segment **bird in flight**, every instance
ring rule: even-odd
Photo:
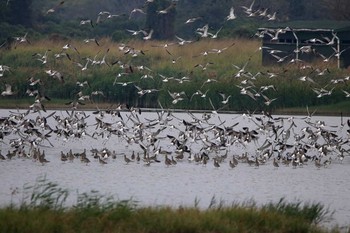
[[[226,18],[227,21],[236,19],[236,15],[234,13],[234,9],[232,6],[230,9],[230,13],[229,14]]]
[[[5,86],[6,90],[1,93],[2,96],[8,96],[16,94],[12,91],[12,86],[8,84],[5,84]]]
[[[65,1],[61,1],[61,2],[52,8],[48,9],[46,13],[47,14],[54,13],[59,7],[63,5]]]

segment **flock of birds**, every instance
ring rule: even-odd
[[[341,120],[340,125],[328,125],[325,121],[314,120],[313,113],[308,113],[306,117],[274,117],[266,111],[262,114],[248,113],[224,120],[218,111],[227,105],[231,97],[228,93],[219,92],[222,106],[217,108],[207,96],[208,89],[202,89],[219,80],[214,77],[206,79],[197,91],[190,95],[184,92],[174,92],[167,90],[174,106],[185,99],[191,100],[197,96],[209,100],[213,110],[196,114],[189,111],[183,112],[183,116],[179,116],[170,109],[163,108],[162,104],[158,101],[159,109],[152,113],[143,113],[142,109],[122,104],[114,105],[104,110],[98,108],[91,113],[80,109],[79,105],[83,105],[95,96],[104,96],[103,90],[96,90],[88,94],[84,93],[89,84],[86,80],[76,82],[79,90],[67,105],[72,106],[68,110],[47,112],[43,102],[51,99],[42,92],[42,79],[29,77],[27,95],[34,97],[34,103],[25,110],[10,111],[7,116],[0,117],[0,138],[1,148],[8,148],[6,155],[0,154],[0,160],[11,160],[18,157],[30,159],[44,164],[49,162],[44,154],[50,154],[49,148],[55,146],[54,140],[63,143],[97,140],[104,144],[115,139],[118,143],[115,148],[90,148],[74,152],[70,149],[52,157],[58,157],[64,162],[78,159],[86,165],[94,159],[105,165],[110,159],[116,159],[122,155],[125,163],[137,162],[149,166],[153,163],[163,163],[167,166],[174,166],[183,161],[206,165],[210,160],[217,169],[228,160],[229,167],[234,168],[240,163],[246,163],[255,167],[271,162],[276,168],[283,164],[295,168],[303,166],[312,160],[317,168],[325,167],[335,160],[342,161],[349,153],[350,120]],[[134,86],[140,99],[145,95],[160,91],[156,89],[143,89],[140,84],[129,81],[123,81],[130,73],[141,72],[140,83],[144,79],[153,79],[158,75],[164,83],[171,81],[182,83],[191,81],[191,77],[185,76],[178,78],[157,74],[150,68],[144,65],[135,65],[118,61],[108,61],[109,48],[103,55],[97,54],[95,57],[77,61],[75,57],[80,57],[78,48],[71,44],[66,44],[58,54],[48,50],[43,53],[36,53],[32,56],[46,68],[44,72],[53,79],[63,84],[65,81],[63,73],[53,68],[52,62],[64,58],[70,60],[77,68],[84,72],[92,67],[113,66],[117,65],[122,72],[118,73],[113,84],[122,88],[129,85]],[[248,66],[250,59],[242,66],[232,65],[235,71],[233,77],[241,80],[238,86],[240,94],[249,96],[254,101],[263,100],[264,105],[270,106],[277,98],[271,98],[265,93],[277,91],[273,85],[257,86],[254,81],[261,76],[275,78],[282,74],[267,72],[250,73]],[[254,9],[255,0],[248,6],[241,6],[248,17],[265,17],[271,21],[276,20],[276,13],[269,14],[267,9]],[[327,86],[313,89],[319,98],[331,94],[333,89],[325,89],[331,85],[343,84],[349,81],[349,76],[332,80]],[[118,50],[125,56],[144,56],[147,52],[121,43]],[[196,42],[176,37],[176,42],[153,46],[163,48],[173,58],[169,47],[186,45]],[[202,38],[217,38],[221,28],[215,33],[209,32],[209,24],[203,26],[194,32]],[[309,75],[301,77],[299,81],[317,84],[310,75],[320,76],[326,74],[329,70],[312,69]],[[212,48],[198,55],[203,56],[222,53],[236,44],[232,44],[224,48]],[[118,16],[106,11],[98,13],[96,24]],[[9,65],[0,65],[0,79],[11,75],[12,70]],[[128,30],[133,35],[143,34],[143,40],[152,40],[152,32]],[[7,83],[5,90],[1,92],[1,96],[10,96],[18,93]],[[30,43],[26,35],[15,38],[16,45]],[[232,7],[224,20],[229,21],[237,18]],[[267,48],[260,48],[256,51],[264,49],[276,58],[282,52]],[[193,67],[205,71],[211,66],[212,61]],[[158,14],[167,14],[176,4],[175,0],[168,8],[158,11]],[[81,20],[80,25],[96,26],[92,19]],[[142,9],[136,8],[129,13],[129,20],[137,13],[144,14]],[[63,6],[64,0],[55,7],[48,10],[47,14],[54,13],[58,8]],[[85,44],[92,42],[99,46],[99,41],[94,38],[84,39]],[[300,69],[310,68],[304,61],[292,61],[301,64]],[[276,28],[272,40],[284,31]],[[193,23],[201,17],[188,19],[185,24]],[[133,146],[132,153],[118,151],[129,148]],[[179,58],[174,58],[171,62],[176,63]],[[260,36],[272,31],[264,31]],[[147,0],[146,5],[154,1]],[[348,98],[350,94],[343,90]]]
[[[211,164],[217,168],[228,165],[232,169],[240,164],[247,164],[254,167],[271,164],[276,168],[283,165],[295,168],[305,167],[310,161],[318,168],[327,167],[334,161],[341,164],[344,158],[349,155],[350,119],[335,125],[327,124],[324,120],[319,120],[311,113],[304,117],[287,117],[283,116],[273,117],[267,113],[263,114],[246,113],[241,115],[220,114],[211,112],[195,113],[190,111],[177,113],[169,109],[160,109],[153,112],[144,112],[140,109],[122,105],[99,111],[70,110],[32,113],[26,110],[8,111],[8,116],[0,117],[0,129],[1,149],[8,148],[7,154],[0,153],[0,159],[10,161],[17,158],[38,162],[43,165],[47,163],[52,159],[60,160],[64,163],[78,160],[85,165],[97,160],[102,165],[122,158],[125,164],[138,163],[148,166],[152,164],[162,163],[167,167],[187,162],[199,165],[207,166]],[[84,145],[89,148],[82,149],[69,148],[70,143]],[[56,146],[63,148],[60,153],[52,148]],[[101,148],[92,147],[96,141]],[[46,159],[46,154],[50,154],[50,159]]]

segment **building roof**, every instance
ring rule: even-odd
[[[338,31],[350,31],[350,21],[339,21],[325,20],[321,20],[319,21],[294,21],[282,22],[278,23],[278,22],[262,25],[262,27],[258,30],[271,29],[290,28],[294,30],[295,31],[333,31],[331,30]]]

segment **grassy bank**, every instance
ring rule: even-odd
[[[236,206],[228,208],[212,209],[201,211],[195,208],[178,208],[178,209],[163,207],[138,208],[134,209],[126,203],[120,203],[115,207],[108,210],[102,210],[99,208],[72,209],[63,211],[58,211],[38,208],[32,209],[18,209],[8,208],[0,210],[0,231],[9,233],[14,232],[91,232],[95,233],[102,232],[144,233],[189,232],[193,233],[200,232],[282,232],[327,232],[326,230],[315,226],[310,221],[305,219],[301,209],[292,214],[290,213],[283,213],[285,210],[278,210],[262,208]],[[306,209],[311,209],[316,206],[310,206]]]
[[[275,66],[264,67],[261,63],[260,41],[242,39],[200,40],[183,46],[175,45],[164,47],[165,41],[146,41],[133,40],[123,43],[113,42],[107,38],[101,38],[99,46],[76,40],[62,41],[41,40],[28,44],[22,44],[15,49],[3,51],[0,57],[0,64],[9,66],[10,70],[3,73],[0,89],[4,91],[5,83],[11,84],[15,95],[1,97],[0,104],[2,108],[20,106],[23,98],[30,98],[34,103],[34,97],[29,97],[27,93],[28,89],[32,91],[36,90],[52,99],[61,100],[62,104],[58,102],[53,103],[46,101],[45,106],[57,108],[65,107],[66,100],[75,101],[82,96],[86,96],[96,102],[103,103],[126,104],[137,107],[148,108],[159,107],[158,100],[166,108],[204,110],[212,110],[209,97],[215,108],[227,111],[260,111],[281,112],[315,106],[320,113],[324,107],[326,112],[341,111],[346,114],[349,110],[344,90],[350,92],[346,70],[338,70],[333,62],[327,63],[316,61],[311,64],[307,64],[307,68],[300,68],[305,64],[279,64]],[[64,78],[64,83],[48,74],[49,70],[54,70],[60,72]],[[138,94],[136,86],[142,89],[155,89],[156,91],[142,95]],[[170,93],[183,93],[180,100],[174,103]],[[31,84],[27,81],[31,76],[34,80],[41,79],[40,84]],[[241,93],[243,87],[256,96],[252,97]],[[223,98],[220,93],[231,97],[226,104],[222,104]],[[131,48],[141,52],[135,57],[129,53]],[[90,65],[94,62],[100,62],[104,59],[108,65]],[[195,94],[198,90],[207,94],[204,99]],[[86,81],[90,84],[82,87],[76,83]],[[104,95],[92,96],[95,91],[102,91]],[[313,82],[299,80],[307,76]],[[84,100],[88,108],[93,105],[88,100]],[[68,49],[62,49],[68,42],[72,46]],[[318,75],[321,70],[326,70],[323,75]],[[265,104],[268,99],[274,101],[269,104]],[[81,69],[84,64],[88,64],[86,69]],[[241,73],[237,67],[244,68]],[[121,83],[130,83],[122,87]],[[265,90],[267,86],[274,86]],[[42,62],[44,55],[46,60]],[[13,99],[19,99],[18,103]],[[119,49],[124,46],[124,50]],[[165,81],[166,77],[170,79]]]
[[[144,233],[171,232],[189,232],[193,233],[198,232],[287,232],[338,232],[338,229],[327,230],[318,226],[332,215],[320,204],[311,204],[298,202],[294,203],[288,203],[282,199],[277,203],[271,203],[258,207],[253,203],[239,204],[235,203],[230,206],[225,205],[213,198],[207,209],[201,209],[197,207],[199,201],[195,202],[193,207],[180,207],[176,208],[164,207],[139,207],[134,200],[114,200],[113,197],[104,196],[95,191],[79,194],[75,205],[67,207],[65,202],[70,192],[49,181],[44,177],[40,177],[35,185],[24,187],[23,200],[19,206],[13,204],[0,209],[0,232],[10,233],[15,232],[91,232],[95,233],[102,232]]]
[[[328,115],[341,116],[341,114],[344,116],[350,116],[350,101],[342,101],[337,103],[329,105],[325,105],[313,106],[309,107],[309,114],[314,113],[314,115]],[[275,113],[286,114],[308,115],[307,110],[305,107],[295,107],[293,108],[286,108],[276,109]]]
[[[350,116],[350,101],[343,101],[338,103],[327,105],[312,106],[308,107],[310,113],[314,113],[314,115],[342,116]],[[33,103],[32,99],[24,98],[26,99],[0,99],[0,109],[21,109],[26,110]],[[304,107],[300,107],[280,108],[273,110],[270,114],[295,115],[302,115],[307,116],[308,114],[306,106]],[[71,109],[69,105],[65,104],[71,101],[68,99],[53,99],[49,102],[44,103],[46,109],[51,110],[67,110]],[[110,102],[100,102],[96,103],[87,103],[84,105],[80,105],[78,109],[83,110],[95,110],[100,109],[102,110],[110,108],[111,106],[116,107],[116,103]],[[221,112],[233,113],[234,112],[240,113],[246,111],[228,111],[222,110]],[[174,108],[174,111],[180,109]],[[159,108],[159,105],[154,107]],[[260,113],[259,111],[255,113]]]

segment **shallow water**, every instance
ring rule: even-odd
[[[50,143],[44,140],[39,146],[40,150],[45,150],[46,157],[50,162],[43,165],[31,158],[21,158],[17,157],[0,162],[1,185],[0,196],[0,205],[6,205],[11,202],[18,203],[22,198],[21,192],[25,184],[34,184],[37,178],[45,175],[49,181],[56,182],[62,187],[71,190],[68,204],[76,204],[76,192],[82,193],[97,189],[101,194],[112,195],[119,199],[134,199],[140,205],[168,205],[176,207],[181,205],[194,206],[197,201],[199,207],[206,208],[210,205],[212,198],[226,205],[254,200],[258,204],[264,204],[270,202],[276,202],[283,198],[289,201],[318,202],[324,204],[327,209],[334,211],[333,220],[326,225],[350,226],[350,191],[348,187],[350,180],[350,159],[347,155],[342,162],[338,160],[338,155],[335,150],[322,157],[322,161],[332,157],[332,163],[326,167],[316,168],[313,161],[308,161],[306,165],[294,167],[281,165],[276,169],[272,164],[272,159],[276,153],[265,163],[258,167],[249,165],[241,161],[235,168],[231,169],[228,162],[234,155],[238,156],[247,151],[251,157],[257,156],[256,150],[263,145],[266,139],[274,138],[270,131],[259,129],[259,140],[243,145],[239,143],[226,146],[226,150],[220,150],[215,153],[208,152],[210,159],[206,165],[187,160],[188,154],[175,165],[168,166],[164,165],[164,155],[158,155],[159,163],[152,163],[147,167],[143,161],[126,164],[123,155],[130,157],[132,152],[143,154],[141,147],[136,143],[128,144],[126,138],[114,135],[107,137],[99,136],[95,139],[89,136],[85,136],[81,138],[62,138],[53,134],[49,139]],[[222,114],[214,115],[206,122],[200,123],[204,127],[209,127],[206,133],[211,142],[216,142],[215,133],[210,127],[214,125],[229,126],[240,123],[233,128],[241,130],[245,125],[252,129],[258,128],[256,120],[241,115]],[[167,135],[171,135],[180,138],[178,130],[184,130],[182,119],[190,122],[192,117],[186,113],[174,113],[174,117],[166,124],[166,128],[159,133],[156,145],[164,150],[170,150],[175,157],[175,149]],[[347,143],[342,144],[343,149],[348,149],[346,130],[348,126],[340,127],[340,117],[318,117],[314,116],[310,122],[325,121],[324,129],[335,133]],[[71,149],[74,153],[83,152],[84,147],[91,162],[86,166],[77,158],[72,162],[61,162],[60,157],[61,151],[66,153]],[[115,150],[117,154],[115,160],[110,157],[106,159],[107,164],[102,165],[92,157],[90,152],[91,148]],[[293,144],[295,140],[293,136],[302,133],[301,129],[306,126],[305,119],[294,117],[295,126],[288,143]],[[202,140],[187,141],[193,154],[203,152],[203,144],[210,144]],[[10,140],[19,136],[15,132],[5,137],[1,145],[2,154],[13,149],[10,145]],[[88,127],[88,131],[91,136],[96,129],[95,116],[90,112],[85,112],[92,115],[86,120]],[[224,155],[227,150],[228,157],[221,163],[219,168],[214,167],[213,162],[214,155]],[[139,117],[141,122],[157,118],[157,114],[144,112]],[[130,113],[123,112],[122,115],[127,128],[131,129],[134,124],[131,119],[127,120]],[[117,117],[109,117],[105,116],[103,120],[114,124],[121,120]],[[283,123],[277,123],[284,129],[288,129],[292,122],[286,118]],[[156,124],[154,128],[144,129],[149,132],[155,132],[165,124]],[[310,148],[308,154],[319,156],[319,150]],[[49,123],[53,129],[59,124],[49,117]],[[6,116],[10,114],[8,110],[1,110],[1,116]],[[67,113],[58,111],[54,114],[64,117]],[[19,193],[11,195],[12,189],[19,188]],[[126,131],[125,135],[131,136],[135,131]],[[27,117],[34,118],[39,114],[35,113]],[[202,119],[202,114],[195,114],[198,119]],[[147,139],[143,140],[142,145],[147,145]],[[318,143],[323,143],[323,139],[319,139]],[[50,113],[40,113],[45,116]],[[303,143],[308,143],[306,137]]]

